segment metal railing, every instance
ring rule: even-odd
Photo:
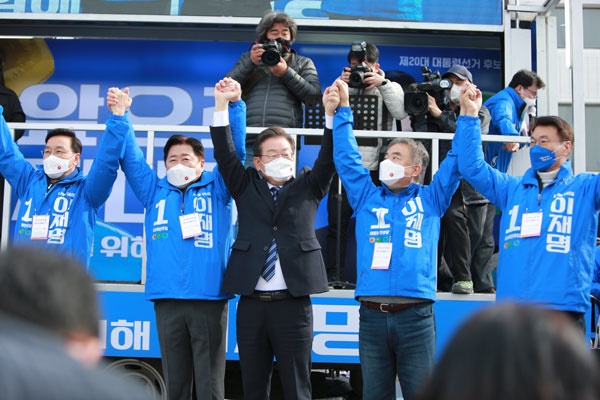
[[[157,125],[133,125],[137,138],[146,138],[146,160],[151,167],[154,163],[154,154],[156,137],[156,133],[210,134],[209,126]],[[439,140],[452,140],[454,134],[446,133],[420,132],[356,130],[354,133],[356,137],[367,138],[396,138],[400,137],[418,139],[428,139],[432,141],[432,150],[430,156],[433,175],[437,171],[439,164]],[[98,124],[80,123],[70,121],[66,122],[49,122],[9,123],[8,125],[12,132],[16,129],[43,131],[59,128],[65,128],[77,131],[105,131],[105,124]],[[5,190],[11,186],[6,181],[5,185],[2,218],[0,250],[5,250],[8,245],[11,211],[11,190]],[[145,241],[145,236],[142,241],[142,271],[141,284],[113,283],[97,283],[98,288],[102,290],[121,291],[141,291],[140,287],[145,283],[146,264]],[[302,136],[320,136],[324,133],[322,129],[286,128],[286,131],[295,137]],[[506,142],[508,137],[500,135],[483,135],[482,139],[486,142]],[[511,142],[529,143],[529,137],[510,137]],[[264,128],[248,127],[247,134],[259,134]]]

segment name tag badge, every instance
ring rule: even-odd
[[[371,269],[381,270],[385,270],[389,269],[390,262],[392,253],[392,243],[390,242],[380,243],[382,242],[376,242],[374,245],[374,251]]]
[[[47,240],[48,236],[50,216],[48,215],[33,215],[32,226],[30,240]]]
[[[179,216],[180,223],[182,234],[183,239],[185,239],[198,236],[202,234],[202,230],[201,228],[199,215],[195,213]]]
[[[521,226],[521,238],[540,236],[541,232],[542,218],[542,211],[538,212],[530,213],[525,213],[522,215]]]

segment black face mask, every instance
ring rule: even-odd
[[[281,44],[282,48],[282,53],[285,54],[289,52],[291,47],[291,41],[280,37],[275,39],[274,40]]]

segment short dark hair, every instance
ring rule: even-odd
[[[200,159],[204,159],[204,147],[201,142],[197,139],[177,134],[171,136],[167,141],[164,147],[164,161],[166,162],[170,148],[175,145],[186,144],[191,146],[195,155]]]
[[[71,138],[71,149],[73,153],[82,153],[82,143],[77,137],[73,130],[61,128],[58,128],[51,131],[46,135],[45,140],[46,144],[50,138],[57,136],[65,136]]]
[[[540,399],[567,400],[571,399],[592,400],[600,398],[600,382],[597,378],[597,364],[586,347],[583,333],[565,312],[539,308],[529,305],[506,303],[500,305],[486,307],[475,314],[458,329],[438,361],[428,382],[424,382],[419,400],[451,400],[455,399],[470,400],[501,400],[505,399],[518,400]]]
[[[97,294],[91,277],[80,262],[73,258],[37,248],[19,246],[0,253],[0,311],[42,327],[65,338],[73,334],[84,333],[97,338],[99,334],[99,311]]]
[[[559,136],[562,141],[570,141],[573,146],[574,144],[574,133],[572,128],[565,120],[560,117],[556,116],[540,116],[535,119],[531,128],[532,134],[538,126],[551,126],[555,127]]]
[[[513,89],[520,85],[527,88],[535,84],[539,89],[542,89],[546,86],[542,79],[538,76],[536,72],[524,69],[517,71],[512,78],[510,84],[509,82],[509,87],[513,88]]]
[[[258,40],[259,42],[263,42],[267,40],[267,33],[270,28],[276,23],[282,23],[288,27],[290,31],[291,42],[294,42],[297,32],[297,25],[293,18],[287,14],[283,12],[272,11],[268,11],[263,17],[260,21],[256,29]]]
[[[368,42],[364,42],[365,44],[364,59],[361,53],[350,50],[347,57],[349,64],[352,59],[359,59],[363,62],[365,60],[373,64],[377,63],[379,61],[380,53],[377,47],[372,43]]]
[[[295,142],[291,135],[289,135],[282,127],[274,126],[262,131],[258,136],[254,145],[253,150],[255,156],[258,157],[262,155],[262,144],[268,139],[274,137],[283,137],[289,142],[292,152],[295,153]]]

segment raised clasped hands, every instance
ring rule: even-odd
[[[334,81],[334,85],[338,86],[340,97],[340,101],[339,106],[349,106],[349,88],[347,83],[340,79],[336,79],[338,80]]]
[[[342,79],[338,78],[332,85],[325,89],[322,100],[325,107],[326,115],[333,116],[337,107],[340,106],[349,106],[348,86]]]
[[[339,90],[336,85],[331,85],[325,89],[322,99],[325,109],[326,115],[331,116],[335,115],[335,111],[338,106],[340,101]]]
[[[477,86],[471,83],[466,83],[463,87],[460,97],[461,115],[473,116],[477,117],[482,104],[482,95],[481,91],[477,87]]]
[[[126,110],[128,110],[132,104],[132,100],[129,96],[129,87],[122,90],[116,87],[112,87],[108,89],[106,100],[109,110],[115,115],[121,116],[125,115]]]
[[[233,103],[239,101],[241,98],[241,93],[242,93],[240,84],[235,80],[229,77],[225,77],[216,83],[214,88],[215,106],[216,110],[224,110],[230,102]]]

